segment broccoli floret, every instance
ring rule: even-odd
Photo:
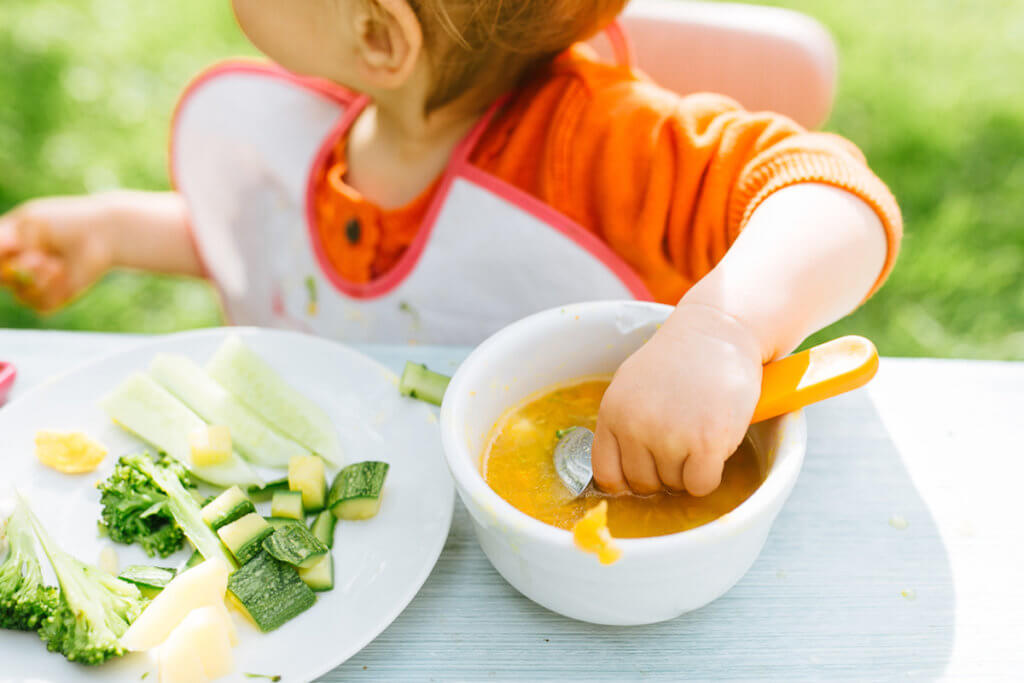
[[[135,585],[119,579],[97,568],[81,562],[58,547],[24,501],[20,501],[57,576],[60,589],[57,604],[52,614],[44,619],[39,627],[39,633],[49,650],[59,652],[69,660],[90,665],[101,664],[111,658],[121,656],[126,652],[118,640],[149,603]]]
[[[119,466],[131,469],[148,480],[149,484],[166,495],[166,509],[187,538],[206,560],[219,559],[232,568],[237,566],[233,557],[223,545],[215,532],[204,522],[200,505],[183,482],[181,476],[182,468],[176,461],[165,458],[155,460],[146,453],[123,456],[119,461]]]
[[[44,585],[32,529],[23,507],[19,505],[8,520],[6,528],[9,550],[6,560],[0,567],[0,628],[16,630],[35,630],[46,617],[53,613],[57,603],[57,588]]]
[[[101,492],[102,509],[100,527],[115,542],[126,544],[138,543],[151,558],[155,553],[165,558],[182,548],[185,536],[168,508],[168,498],[164,491],[153,482],[151,478],[125,462],[125,458],[121,458],[110,477],[96,485]],[[195,488],[190,476],[182,465],[174,460],[161,456],[157,462],[176,476],[184,488]]]

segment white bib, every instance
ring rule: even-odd
[[[174,183],[189,205],[194,239],[209,276],[220,290],[228,316],[233,323],[297,329],[348,342],[476,344],[505,325],[534,312],[570,303],[606,299],[651,299],[640,278],[598,238],[537,199],[471,165],[467,159],[491,117],[486,117],[456,150],[418,236],[391,272],[367,284],[350,283],[339,277],[326,257],[315,223],[311,191],[318,171],[367,101],[295,76],[273,66],[253,63],[227,63],[207,71],[186,90],[175,116],[170,153]]]

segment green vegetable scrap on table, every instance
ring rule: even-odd
[[[63,654],[68,660],[90,665],[101,664],[113,657],[122,656],[126,651],[118,642],[130,625],[144,610],[148,602],[135,585],[116,578],[98,568],[85,564],[62,550],[52,539],[24,501],[20,500],[19,505],[30,522],[58,580],[60,587],[56,604],[51,614],[41,621],[38,628],[39,634],[49,650]]]
[[[167,495],[150,477],[120,460],[111,476],[96,486],[101,492],[100,502],[103,507],[99,524],[103,532],[116,542],[126,544],[138,543],[149,556],[166,557],[181,549],[185,540],[185,535],[169,510]],[[161,455],[156,462],[176,476],[185,489],[196,488],[187,470],[180,463]]]
[[[55,609],[58,601],[57,589],[44,585],[39,558],[36,554],[34,536],[30,522],[23,506],[19,505],[6,524],[6,535],[9,547],[7,558],[0,567],[0,628],[15,630],[35,630],[45,618],[51,615]]]

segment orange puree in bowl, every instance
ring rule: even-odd
[[[496,424],[483,457],[483,471],[486,481],[500,496],[522,512],[548,524],[569,530],[601,500],[608,500],[607,523],[612,536],[618,538],[648,537],[680,532],[706,524],[731,511],[750,496],[763,480],[759,458],[747,440],[727,462],[721,486],[710,495],[698,498],[687,494],[661,493],[651,496],[605,496],[592,488],[575,500],[557,477],[552,458],[559,430],[580,426],[594,429],[601,399],[609,383],[605,380],[586,380],[551,389],[509,410]]]

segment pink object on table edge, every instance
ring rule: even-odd
[[[0,361],[0,405],[4,404],[16,377],[16,370],[14,365]]]

